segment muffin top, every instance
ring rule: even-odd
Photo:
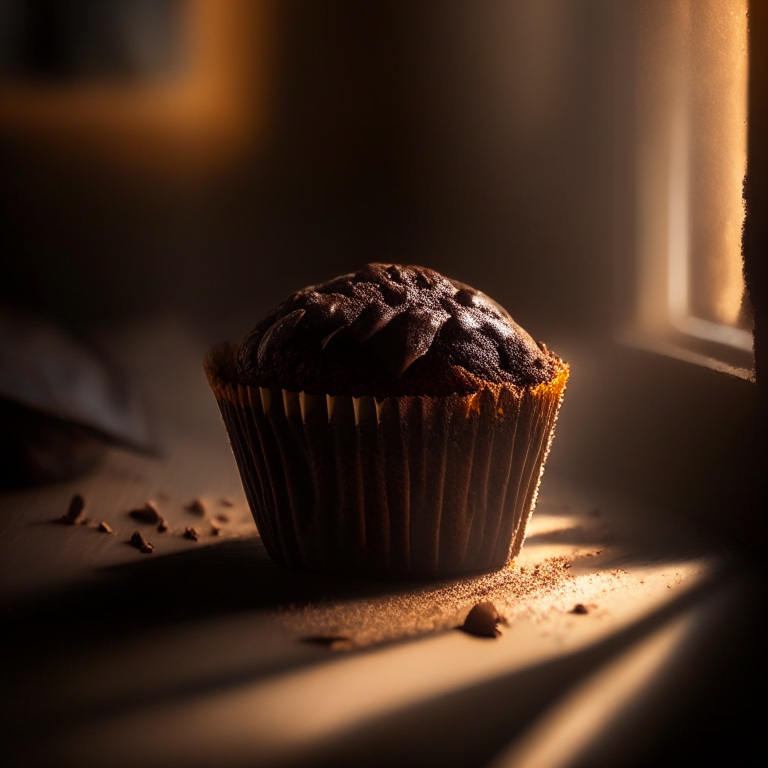
[[[541,343],[537,344],[511,317],[505,309],[481,292],[421,266],[371,263],[359,271],[293,293],[257,324],[235,351],[227,376],[238,384],[276,388],[318,394],[385,397],[392,396],[443,396],[476,392],[489,383],[533,387],[552,380],[566,365]]]

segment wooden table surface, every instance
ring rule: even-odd
[[[5,611],[4,741],[11,765],[108,766],[436,765],[557,766],[607,750],[617,733],[630,747],[664,725],[651,714],[682,700],[700,669],[717,659],[720,635],[739,618],[749,592],[745,578],[731,558],[681,524],[563,482],[555,472],[546,474],[523,554],[508,573],[429,584],[366,582],[285,571],[269,561],[246,505],[232,456],[200,363],[205,345],[183,324],[172,320],[113,332],[113,342],[146,383],[165,437],[166,454],[158,460],[111,449],[98,471],[76,481],[0,495],[0,598]],[[507,620],[500,639],[482,639],[453,629],[476,601],[492,598]],[[138,525],[126,512],[153,499],[170,525],[166,534]],[[84,494],[90,526],[57,524],[74,492]],[[139,527],[157,547],[144,555],[127,541]],[[204,517],[184,508],[197,497],[206,505]],[[217,535],[210,524],[217,513],[230,517]],[[535,578],[535,567],[555,573],[545,584]],[[198,542],[182,536],[188,525],[200,530]],[[103,533],[94,526],[104,520],[115,533]],[[344,637],[342,642],[308,641],[318,637]],[[581,603],[588,613],[572,612]]]

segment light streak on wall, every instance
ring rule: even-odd
[[[747,106],[747,0],[677,0],[670,2],[643,0],[638,11],[638,161],[639,323],[645,330],[666,336],[674,332],[752,352],[751,315],[742,272],[741,238],[744,219],[743,184],[746,168]]]

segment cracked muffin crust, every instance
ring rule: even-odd
[[[542,344],[537,344],[500,305],[479,291],[425,267],[371,263],[361,270],[293,293],[256,325],[239,346],[231,375],[237,383],[318,394],[386,397],[411,395],[442,396],[474,393],[488,383],[533,387],[550,380],[562,370],[563,363]]]

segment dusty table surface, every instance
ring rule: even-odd
[[[113,341],[145,380],[166,435],[166,456],[153,460],[114,449],[95,473],[72,482],[0,495],[0,597],[4,606],[6,654],[4,736],[12,765],[144,766],[369,765],[564,765],[590,750],[606,749],[606,734],[624,733],[627,739],[655,726],[648,712],[684,693],[687,681],[716,656],[719,636],[747,599],[746,580],[728,557],[681,524],[562,483],[556,474],[546,474],[522,556],[504,572],[430,583],[368,582],[290,572],[272,564],[260,543],[201,364],[204,346],[181,324],[172,322],[122,330]],[[505,619],[498,639],[478,638],[456,630],[473,604],[490,599]],[[151,499],[169,525],[164,533],[127,515]],[[87,524],[57,523],[75,492],[85,497]],[[156,548],[147,555],[128,543],[138,529]],[[188,526],[197,529],[197,541],[184,536]],[[203,510],[187,509],[192,500],[201,500]],[[634,707],[636,719],[620,716]]]

